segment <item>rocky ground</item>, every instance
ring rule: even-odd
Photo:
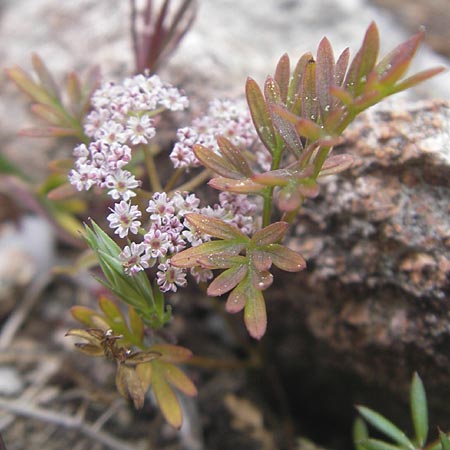
[[[239,317],[221,317],[219,302],[192,291],[173,298],[176,316],[171,331],[178,341],[200,355],[224,362],[228,369],[190,365],[187,369],[199,388],[198,398],[184,402],[186,421],[180,433],[165,425],[149,397],[143,411],[136,413],[115,392],[112,366],[77,354],[63,335],[73,324],[67,310],[75,304],[92,305],[92,278],[86,273],[71,277],[53,274],[51,267],[73,265],[74,250],[60,241],[46,222],[36,217],[27,218],[18,233],[9,222],[21,201],[2,198],[0,217],[0,430],[8,450],[132,450],[159,449],[172,450],[315,449],[316,445],[338,450],[351,448],[350,437],[355,403],[366,403],[407,425],[407,387],[413,370],[420,371],[429,390],[432,424],[449,430],[450,330],[449,324],[450,256],[448,208],[450,161],[450,76],[448,72],[399,100],[392,100],[362,117],[346,134],[344,145],[336,151],[350,151],[358,160],[350,171],[325,183],[320,198],[307,206],[290,243],[308,258],[308,270],[296,276],[280,276],[271,290],[269,334],[259,346],[247,339]],[[204,0],[200,5],[196,24],[162,74],[174,83],[182,85],[193,100],[192,115],[202,109],[211,96],[240,96],[247,75],[262,81],[285,51],[294,58],[308,50],[314,50],[324,34],[328,36],[338,52],[348,44],[354,52],[370,20],[378,21],[384,50],[390,49],[425,24],[429,48],[421,49],[415,69],[449,63],[450,48],[448,0],[421,1],[307,0],[260,1]],[[84,71],[93,63],[99,64],[106,78],[119,78],[132,69],[128,28],[128,3],[120,0],[67,2],[20,0],[6,0],[0,4],[0,69],[16,64],[29,69],[29,53],[36,50],[61,79],[68,69]],[[0,76],[0,151],[36,179],[42,179],[53,156],[70,156],[71,145],[50,140],[32,141],[15,136],[18,129],[32,122],[25,102],[2,72]],[[8,184],[0,184],[0,195]]]

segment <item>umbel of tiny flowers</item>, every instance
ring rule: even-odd
[[[181,94],[179,90],[164,82],[156,75],[138,75],[125,79],[121,84],[105,83],[91,97],[92,110],[85,119],[84,132],[92,141],[87,145],[83,143],[74,148],[75,168],[69,173],[69,180],[79,191],[88,190],[94,186],[107,190],[109,195],[115,200],[122,200],[126,201],[135,196],[140,183],[131,172],[125,169],[132,159],[132,152],[139,146],[147,146],[156,133],[155,126],[155,118],[165,110],[178,111],[185,109],[188,104],[187,98]]]

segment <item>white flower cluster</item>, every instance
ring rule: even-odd
[[[209,105],[206,115],[195,119],[189,127],[180,128],[177,132],[178,141],[175,145],[170,155],[170,158],[175,168],[185,167],[186,168],[199,166],[200,164],[193,151],[194,144],[200,144],[213,150],[219,153],[219,149],[216,140],[217,136],[223,136],[228,139],[235,145],[244,149],[248,149],[253,148],[257,139],[257,135],[253,124],[247,104],[243,99],[233,100],[222,100],[214,99]],[[269,170],[270,166],[270,155],[268,151],[260,145],[255,150],[257,160],[264,170]]]
[[[87,190],[94,186],[108,189],[108,194],[114,199],[127,201],[135,195],[134,191],[140,184],[130,172],[123,169],[131,160],[132,147],[141,144],[146,144],[155,136],[154,120],[155,116],[165,110],[177,111],[185,109],[188,105],[188,99],[181,94],[179,90],[164,82],[157,76],[136,75],[125,79],[122,84],[106,83],[95,92],[91,100],[93,109],[86,118],[84,129],[86,135],[93,140],[89,145],[81,144],[74,149],[74,154],[76,159],[74,168],[69,175],[69,181],[79,190]]]
[[[241,229],[244,233],[249,234],[255,231],[256,225],[254,221],[256,206],[248,200],[246,196],[226,193],[220,193],[219,204],[209,207],[200,208],[200,200],[193,194],[176,192],[173,196],[169,197],[165,192],[156,192],[148,203],[146,210],[148,218],[145,222],[145,227],[141,226],[142,213],[137,206],[123,200],[115,204],[107,218],[111,229],[122,238],[129,238],[129,233],[143,235],[143,239],[140,243],[132,242],[124,247],[120,256],[125,272],[130,275],[153,266],[157,267],[157,282],[162,292],[176,291],[178,287],[184,287],[186,283],[186,271],[172,266],[170,262],[170,257],[190,246],[196,246],[208,240],[208,236],[200,235],[185,218],[186,213],[195,212],[219,218]],[[196,282],[206,281],[213,277],[210,270],[196,268],[190,271]]]

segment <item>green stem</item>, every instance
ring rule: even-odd
[[[162,187],[157,169],[155,163],[153,154],[151,146],[142,146],[143,150],[147,172],[147,175],[153,192],[162,192]]]
[[[273,187],[269,187],[264,190],[263,196],[264,195],[263,211],[262,216],[263,221],[262,225],[263,227],[268,226],[271,222],[271,218],[273,198]],[[272,153],[272,159],[271,170],[277,170],[280,165],[283,147],[283,142],[280,136],[277,133],[276,140],[276,145]]]
[[[167,192],[174,188],[175,185],[178,180],[185,171],[185,168],[179,168],[175,170],[168,181],[164,187],[164,191]]]
[[[205,169],[193,178],[187,182],[177,187],[176,191],[191,191],[193,190],[205,182],[211,176],[211,172],[207,169]],[[172,190],[171,193],[173,192]]]

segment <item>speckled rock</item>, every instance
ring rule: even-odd
[[[428,390],[434,418],[445,429],[449,427],[450,375],[450,213],[450,105],[442,101],[427,101],[416,103],[385,102],[364,115],[345,133],[345,143],[335,151],[351,152],[357,161],[347,173],[324,180],[320,197],[306,205],[291,246],[302,251],[308,261],[309,269],[296,277],[295,288],[291,286],[280,294],[281,304],[272,304],[273,331],[284,373],[288,380],[306,370],[309,374],[307,380],[331,378],[337,392],[344,392],[342,410],[352,415],[352,402],[362,402],[396,411],[403,419],[408,410],[405,404],[411,374],[416,370],[422,375]],[[358,389],[360,380],[375,390],[383,386],[384,394],[374,394],[374,398],[361,397]],[[324,401],[320,386],[315,385],[312,389]],[[294,394],[293,400],[302,401]]]

